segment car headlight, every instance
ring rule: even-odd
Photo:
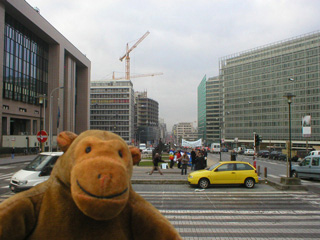
[[[189,178],[193,178],[193,176],[191,175],[188,176]]]
[[[24,181],[19,180],[18,185],[25,185],[29,182],[26,180],[22,180]]]

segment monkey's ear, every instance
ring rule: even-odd
[[[141,160],[141,154],[140,149],[137,148],[133,146],[129,146],[129,149],[131,153],[132,157],[133,165],[137,165]]]
[[[58,135],[57,140],[58,145],[63,152],[66,152],[69,147],[73,141],[79,136],[74,133],[67,131],[63,131],[65,132],[62,132]]]

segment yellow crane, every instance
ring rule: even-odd
[[[125,79],[130,80],[130,59],[129,54],[133,49],[137,47],[137,45],[143,41],[149,34],[151,32],[147,31],[129,50],[129,44],[128,42],[126,48],[126,52],[122,57],[118,58],[121,60],[119,61],[123,61],[124,57],[126,59],[125,66],[126,74]]]
[[[132,78],[146,77],[150,76],[151,77],[158,75],[163,75],[162,71],[157,73],[143,74],[139,74],[131,76],[129,77]],[[116,78],[114,73],[113,71],[112,79],[109,80],[117,80],[126,79],[127,81],[127,75],[124,77],[118,77]]]

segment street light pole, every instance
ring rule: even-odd
[[[53,135],[52,130],[52,112],[53,98],[53,94],[56,90],[65,88],[63,87],[58,87],[54,89],[53,89],[50,94],[50,104],[49,115],[50,113],[49,120],[49,151],[52,152],[52,133]]]
[[[288,105],[289,119],[289,144],[288,149],[287,166],[287,177],[291,177],[291,145],[291,140],[292,142],[291,135],[291,105],[293,97],[295,97],[295,95],[291,93],[287,93],[287,94],[283,96],[286,97],[288,101]]]

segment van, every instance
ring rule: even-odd
[[[64,153],[62,152],[42,152],[24,168],[15,173],[11,178],[10,182],[9,187],[12,192],[18,192],[22,191],[27,190],[47,180],[50,176],[53,167],[58,158]]]
[[[143,151],[147,148],[145,143],[141,143],[140,142],[139,147],[141,153]]]
[[[300,165],[294,165],[293,164],[291,173],[293,177],[305,178],[320,179],[320,164],[319,166],[320,160],[320,155],[311,155],[306,157],[298,164]]]
[[[220,153],[220,143],[212,143],[210,149],[211,153]]]
[[[309,155],[312,155],[310,156],[315,155],[320,155],[320,151],[311,151]]]

